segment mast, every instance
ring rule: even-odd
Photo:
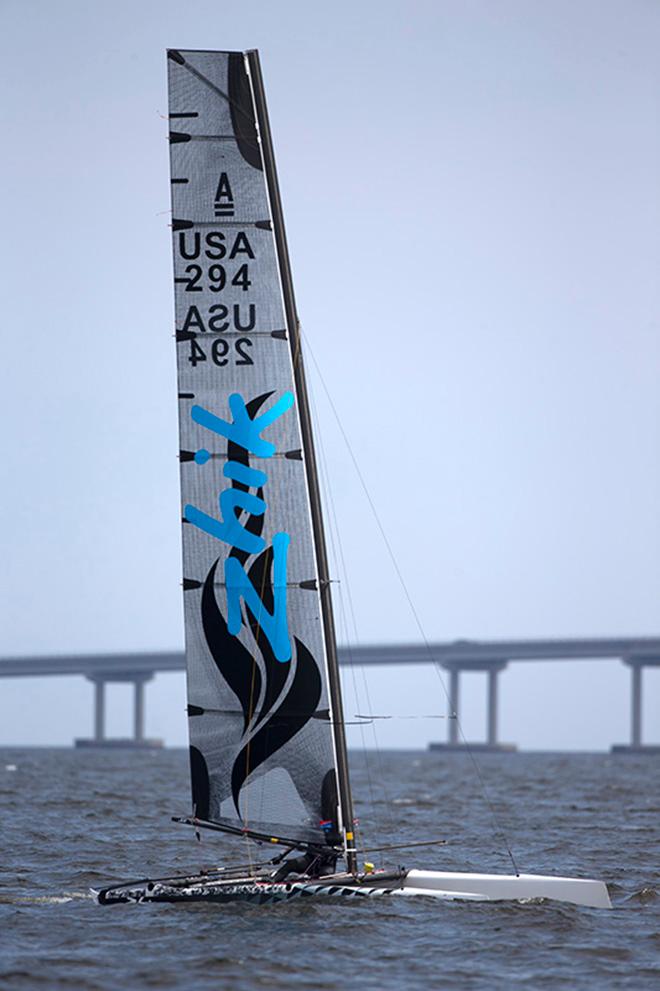
[[[337,762],[339,800],[348,871],[355,873],[358,867],[353,834],[353,808],[350,784],[334,620],[328,563],[311,420],[301,348],[299,323],[296,306],[279,186],[258,51],[251,50],[246,53],[260,137],[276,247],[280,270],[287,326],[297,394],[306,473],[310,497],[313,535],[319,574],[319,587],[328,670],[328,684],[332,711],[334,740]]]

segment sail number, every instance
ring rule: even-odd
[[[247,233],[241,230],[232,235],[215,229],[204,234],[200,232],[182,231],[177,238],[178,256],[187,263],[175,278],[175,282],[187,293],[219,293],[233,288],[247,293],[251,285],[249,262],[255,260],[255,253]],[[208,361],[219,367],[229,365],[252,365],[254,361],[250,353],[254,341],[245,336],[255,329],[257,320],[256,304],[248,301],[223,304],[217,300],[207,305],[202,299],[193,297],[188,306],[180,329],[185,335],[191,332],[197,335],[189,341],[188,360],[193,367]],[[207,331],[221,334],[226,331],[239,333],[237,337],[219,337],[210,341],[206,337]]]
[[[213,264],[205,271],[199,264],[190,264],[184,269],[185,275],[175,279],[175,283],[184,283],[186,292],[202,292],[206,289],[212,292],[221,292],[227,284],[227,273],[225,267],[219,264]],[[230,280],[230,286],[239,287],[246,292],[252,283],[248,276],[248,265],[243,263]]]
[[[212,342],[210,350],[210,358],[215,365],[222,367],[231,362],[236,365],[253,365],[253,360],[247,349],[252,348],[252,341],[245,337],[240,337],[234,340],[230,340],[226,338],[217,338]],[[207,361],[208,357],[207,353],[197,340],[193,339],[190,343],[190,353],[187,360],[195,367],[200,362]]]

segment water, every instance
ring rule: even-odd
[[[600,877],[608,880],[614,907],[610,912],[552,904],[443,903],[424,898],[277,905],[96,906],[87,895],[88,886],[110,881],[186,870],[219,862],[227,850],[235,863],[243,859],[242,841],[206,837],[199,845],[186,827],[169,823],[169,815],[188,812],[187,766],[184,752],[134,753],[4,749],[0,751],[0,801],[3,843],[0,870],[0,988],[14,991],[48,989],[232,989],[389,989],[448,988],[454,991],[509,989],[660,988],[660,760],[652,757],[611,757],[603,755],[490,755],[478,757],[492,804],[521,870]],[[358,816],[371,844],[445,836],[448,845],[401,852],[388,862],[439,869],[508,871],[512,868],[469,760],[465,755],[389,752],[378,758],[352,755]]]

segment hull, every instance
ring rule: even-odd
[[[361,898],[388,895],[405,884],[406,872],[381,872],[356,878],[349,874],[338,874],[319,879],[275,882],[268,877],[228,877],[222,871],[212,874],[137,881],[99,890],[91,889],[97,903],[105,905],[125,903],[176,902],[222,902],[244,901],[260,904],[288,901],[298,898],[320,897],[325,898]]]
[[[195,902],[226,903],[240,901],[261,905],[285,902],[302,898],[363,898],[391,894],[387,888],[363,888],[355,886],[318,884],[311,882],[293,882],[279,883],[246,880],[215,885],[207,883],[181,888],[155,882],[150,890],[123,890],[119,893],[107,890],[94,893],[99,904],[164,902],[191,903]]]
[[[487,874],[410,870],[406,876],[403,894],[417,894],[486,901],[520,901],[544,899],[596,908],[612,908],[606,884],[597,880],[538,875],[495,875]]]
[[[600,881],[537,875],[498,875],[410,870],[394,873],[383,872],[355,877],[345,874],[314,880],[295,880],[276,883],[267,878],[225,877],[220,873],[213,875],[168,878],[133,882],[92,892],[99,904],[175,902],[204,902],[223,903],[242,901],[262,905],[308,898],[360,899],[378,897],[428,897],[448,901],[512,901],[549,900],[596,908],[612,908],[606,885]]]

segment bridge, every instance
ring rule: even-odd
[[[643,668],[660,666],[660,638],[645,637],[640,638],[613,638],[483,641],[460,640],[448,643],[375,645],[338,648],[341,665],[399,665],[435,663],[449,673],[448,714],[448,738],[446,742],[430,744],[432,749],[460,750],[467,745],[459,739],[460,674],[471,672],[487,672],[487,713],[486,742],[469,746],[494,751],[502,747],[498,739],[498,677],[510,662],[528,662],[550,660],[599,660],[616,657],[631,669],[630,716],[630,743],[612,747],[614,752],[660,752],[660,747],[642,744]],[[77,746],[127,746],[140,747],[158,745],[158,741],[147,741],[144,735],[145,685],[158,672],[185,671],[185,658],[182,650],[113,654],[68,654],[49,656],[0,658],[0,677],[26,677],[68,675],[82,675],[94,683],[94,735],[92,739],[75,741]],[[128,682],[134,684],[134,734],[130,740],[116,740],[105,736],[105,685],[110,682]]]

